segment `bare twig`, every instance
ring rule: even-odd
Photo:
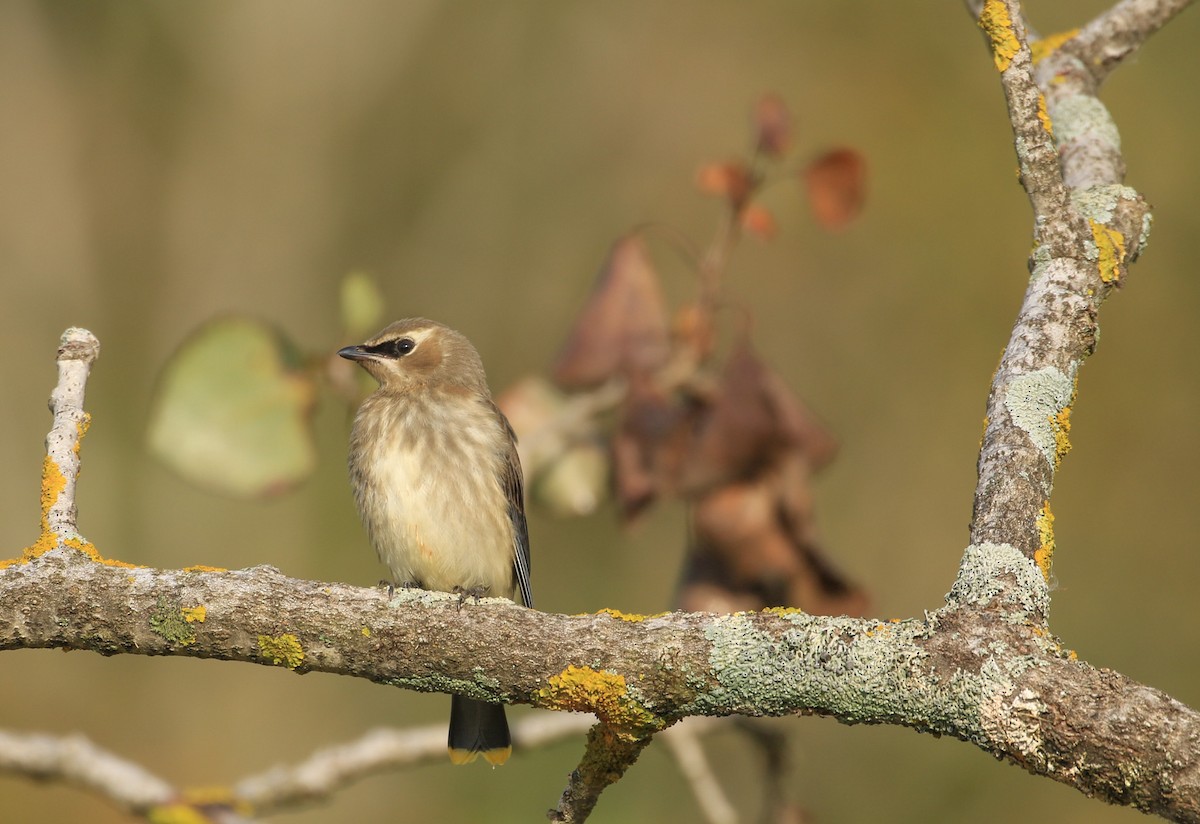
[[[1062,50],[1079,59],[1098,84],[1123,61],[1132,54],[1154,33],[1191,4],[1193,0],[1123,0],[1084,26],[1075,37],[1065,43]]]
[[[60,546],[69,542],[82,542],[76,523],[75,488],[80,466],[79,444],[90,423],[90,416],[83,409],[85,389],[90,370],[99,353],[99,342],[89,330],[72,327],[63,333],[57,353],[58,383],[50,398],[53,425],[45,440],[47,452],[42,481],[42,540]]]
[[[257,815],[267,815],[285,808],[326,799],[353,783],[380,771],[436,761],[445,761],[446,731],[444,724],[408,729],[375,729],[357,740],[318,751],[298,764],[277,766],[261,774],[240,780],[233,788],[233,797],[252,808]],[[591,715],[576,713],[543,714],[528,715],[512,725],[512,738],[516,751],[529,750],[584,732],[596,722]]]
[[[36,733],[24,734],[0,730],[0,771],[42,780],[52,779],[85,789],[107,799],[123,810],[135,813],[169,803],[177,794],[175,788],[144,768],[95,745],[82,735],[62,737]]]
[[[675,759],[680,771],[688,782],[702,815],[708,824],[737,824],[739,819],[737,812],[722,789],[701,744],[701,735],[710,727],[715,719],[693,718],[679,723],[659,735]]]

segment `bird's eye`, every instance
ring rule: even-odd
[[[415,341],[410,338],[402,338],[391,343],[391,348],[395,357],[401,357],[413,351],[416,345]]]

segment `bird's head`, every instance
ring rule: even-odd
[[[339,350],[338,355],[357,362],[379,381],[381,391],[402,393],[420,390],[440,389],[488,393],[486,378],[479,354],[466,337],[445,325],[423,318],[408,318],[391,324],[366,342]]]

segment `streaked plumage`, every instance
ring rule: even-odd
[[[434,590],[476,593],[515,599],[518,593],[526,606],[532,606],[529,578],[529,548],[523,502],[522,477],[512,429],[492,400],[479,354],[463,335],[441,324],[420,317],[394,322],[372,339],[337,354],[359,362],[381,385],[359,408],[351,433],[349,467],[356,503],[374,549],[398,583]],[[449,737],[451,757],[457,764],[472,760],[480,752],[494,765],[506,760],[511,747],[503,707],[454,696]]]

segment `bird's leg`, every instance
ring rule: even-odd
[[[460,611],[467,598],[472,598],[476,600],[487,595],[491,587],[483,586],[477,586],[466,588],[457,585],[452,591],[459,596],[458,609]]]

